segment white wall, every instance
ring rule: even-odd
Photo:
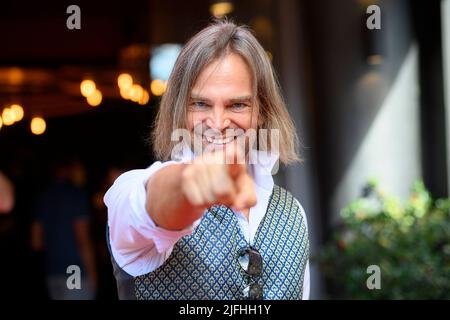
[[[359,196],[362,188],[370,177],[374,177],[379,181],[382,189],[399,197],[404,200],[409,194],[410,187],[414,180],[421,177],[420,148],[420,140],[418,72],[418,51],[416,46],[412,45],[383,103],[355,155],[335,190],[332,197],[332,206],[334,212],[338,212],[350,202]],[[360,96],[360,103],[364,103],[370,93],[386,83],[382,73],[372,70],[359,79],[357,91]],[[334,216],[334,223],[339,215]]]

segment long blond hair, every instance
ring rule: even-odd
[[[279,129],[279,158],[282,163],[287,164],[300,160],[298,153],[298,137],[294,126],[280,92],[280,87],[271,63],[265,51],[254,36],[248,27],[228,21],[216,21],[192,37],[182,49],[177,59],[168,81],[166,91],[162,98],[152,134],[152,143],[156,157],[161,160],[168,160],[177,141],[171,141],[171,135],[174,129],[186,128],[187,114],[187,108],[191,91],[200,72],[213,61],[231,52],[238,54],[246,61],[252,71],[254,92],[259,106],[259,129]],[[269,139],[266,150],[270,151],[271,147]]]

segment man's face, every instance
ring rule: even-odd
[[[188,105],[187,127],[197,139],[201,139],[203,148],[214,149],[223,148],[228,144],[233,142],[248,129],[256,129],[258,121],[258,106],[252,103],[252,77],[248,66],[241,56],[232,53],[209,64],[200,74],[192,89]]]

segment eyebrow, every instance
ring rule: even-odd
[[[249,102],[252,100],[252,96],[250,95],[247,95],[243,96],[239,96],[231,98],[227,100],[228,103],[239,102]],[[191,94],[190,99],[193,100],[205,102],[210,103],[211,101],[211,100],[205,97],[199,95],[193,94]]]

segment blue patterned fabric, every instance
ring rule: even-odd
[[[194,300],[215,299],[241,299],[243,290],[247,285],[246,277],[237,260],[237,254],[240,249],[248,246],[240,228],[235,214],[226,206],[213,206],[207,212],[192,234],[184,237],[177,242],[165,263],[153,272],[134,278],[135,295],[137,299],[151,300],[158,299],[168,300],[173,299]],[[309,255],[309,241],[305,222],[299,207],[291,194],[282,188],[275,185],[269,201],[267,211],[257,230],[253,245],[261,254],[263,261],[262,274],[256,280],[263,287],[264,299],[301,299],[306,265]]]

